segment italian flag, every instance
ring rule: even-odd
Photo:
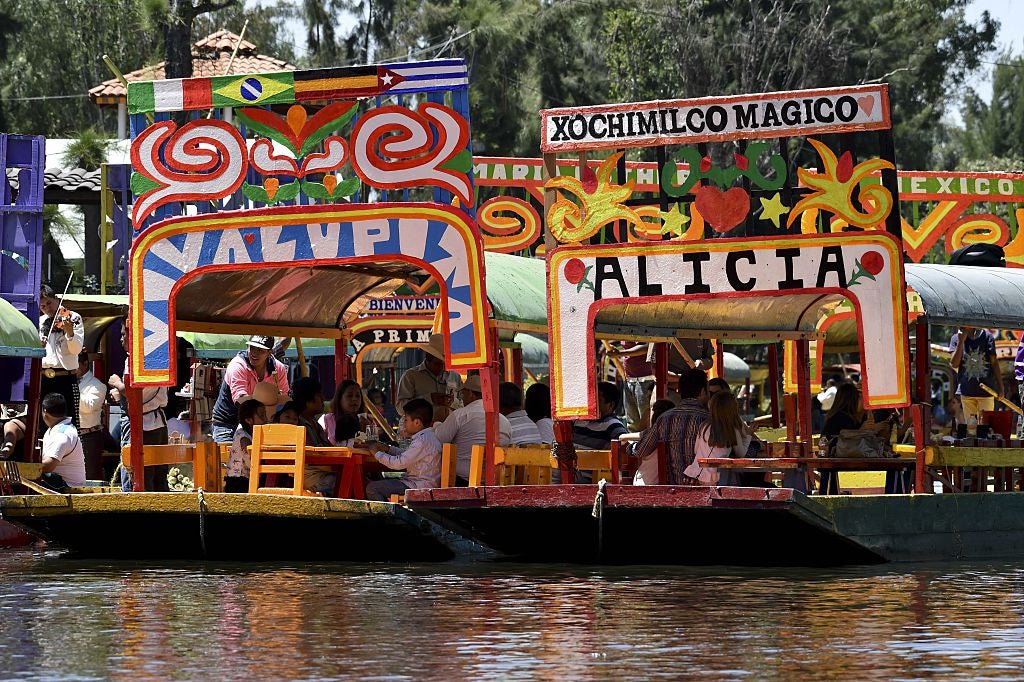
[[[184,111],[211,108],[213,96],[210,78],[192,78],[139,82],[129,82],[128,87],[128,107],[130,113]]]

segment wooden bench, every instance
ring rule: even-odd
[[[213,442],[199,442],[186,444],[164,445],[143,445],[144,466],[172,465],[190,463],[193,467],[193,481],[195,489],[202,488],[207,492],[221,492],[223,479],[220,456],[220,444]],[[123,446],[121,452],[121,461],[126,470],[131,471],[130,460],[130,446]]]
[[[551,483],[552,471],[558,468],[558,462],[547,445],[495,447],[495,465],[498,469],[498,485],[542,485]],[[603,478],[618,484],[618,464],[611,450],[577,450],[577,471],[591,471],[594,482]],[[472,451],[469,484],[472,488],[484,484],[484,445],[474,445]]]

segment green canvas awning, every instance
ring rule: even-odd
[[[502,330],[523,331],[546,334],[548,317],[545,260],[488,252],[485,257],[487,297],[492,307],[492,314]]]
[[[197,357],[209,359],[229,359],[245,348],[249,336],[188,332],[178,332],[177,336],[191,344],[195,349]],[[335,343],[333,339],[302,339],[303,350],[306,357],[327,356],[333,356],[335,351]],[[297,349],[294,340],[285,353],[288,357],[297,358]]]
[[[39,340],[38,330],[29,319],[5,299],[0,299],[0,356],[15,357],[43,357],[45,353]]]

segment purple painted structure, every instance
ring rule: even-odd
[[[29,136],[0,134],[0,295],[35,323],[39,318],[38,299],[42,262],[42,228],[45,152],[45,139],[41,136]],[[0,357],[0,401],[16,401],[27,400],[31,360],[24,358]],[[7,178],[9,168],[17,171],[19,190],[13,193]]]

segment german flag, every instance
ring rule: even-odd
[[[404,80],[400,75],[382,66],[359,66],[353,67],[318,69],[293,72],[295,102],[321,101],[337,99],[349,99],[357,97],[366,97],[385,93]]]

